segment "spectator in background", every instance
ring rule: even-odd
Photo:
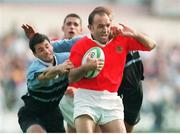
[[[62,38],[67,39],[71,39],[76,36],[78,36],[82,34],[82,21],[79,15],[78,15],[74,13],[70,13],[72,14],[68,14],[64,19],[63,25],[62,28],[63,34],[64,32],[64,37]]]

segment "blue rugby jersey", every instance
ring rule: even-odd
[[[46,103],[58,105],[60,100],[62,97],[68,85],[68,78],[67,74],[62,75],[58,75],[54,78],[49,80],[41,80],[41,81],[37,79],[38,74],[42,73],[44,71],[50,66],[52,66],[52,65],[43,61],[39,59],[36,59],[31,65],[28,69],[27,78],[28,96],[30,96],[35,100],[44,103]],[[55,57],[56,65],[63,63],[64,61],[68,59],[69,55],[69,53],[55,53],[54,55]]]

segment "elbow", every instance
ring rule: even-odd
[[[73,83],[73,81],[72,77],[68,77],[68,79],[69,83]]]
[[[157,45],[157,43],[155,41],[152,45],[151,50],[153,50]]]
[[[157,44],[154,40],[149,46],[150,51],[154,49],[157,45]]]
[[[69,83],[73,83],[79,81],[77,79],[70,77],[68,79]]]
[[[74,77],[73,77],[71,73],[69,73],[68,78],[69,83],[77,82],[76,81]]]

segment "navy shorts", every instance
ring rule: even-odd
[[[137,124],[139,122],[140,118],[140,111],[142,104],[143,98],[142,83],[140,82],[139,86],[136,88],[126,88],[128,87],[124,88],[122,86],[120,91],[118,91],[118,95],[121,96],[122,96],[123,103],[124,107],[124,119],[128,124],[133,125]]]
[[[24,95],[22,98],[25,104],[25,106],[21,107],[19,111],[18,112],[18,121],[21,128],[23,132],[26,132],[29,127],[34,124],[38,124],[43,128],[47,131],[45,132],[54,133],[52,132],[61,133],[61,132],[63,133],[65,132],[63,120],[63,118],[62,114],[58,105],[58,103],[54,105],[54,103],[51,107],[50,103],[47,104],[41,103],[32,99],[31,97]]]

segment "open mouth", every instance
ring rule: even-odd
[[[107,39],[109,37],[106,35],[101,35],[102,40],[103,39]]]
[[[75,34],[75,32],[71,31],[70,30],[69,34]]]

